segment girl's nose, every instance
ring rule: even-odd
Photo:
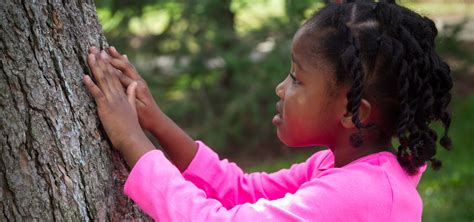
[[[285,81],[283,81],[279,83],[275,89],[275,92],[278,97],[283,98],[284,94],[284,85]]]

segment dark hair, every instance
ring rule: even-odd
[[[351,84],[347,97],[348,101],[347,109],[352,115],[352,121],[360,131],[350,137],[352,145],[356,147],[363,145],[361,129],[376,127],[380,134],[390,138],[394,136],[398,137],[400,143],[397,155],[400,165],[411,175],[417,173],[419,167],[430,161],[432,168],[436,170],[441,167],[441,162],[434,158],[436,151],[437,133],[429,126],[432,121],[440,120],[444,127],[444,134],[439,143],[446,149],[451,149],[451,142],[447,134],[451,119],[447,107],[451,99],[452,80],[450,76],[450,67],[436,54],[434,42],[437,32],[433,21],[391,1],[385,2],[359,1],[340,4],[330,4],[320,10],[305,23],[306,37],[321,36],[311,49],[311,54],[323,54],[322,58],[331,63],[335,73],[336,85]],[[362,124],[359,118],[359,109],[361,98],[366,98],[380,110],[381,118],[377,123]]]

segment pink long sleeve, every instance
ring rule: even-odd
[[[213,198],[219,200],[226,208],[230,208],[236,205],[244,203],[253,203],[262,198],[269,200],[277,199],[282,197],[287,193],[295,193],[302,184],[310,179],[315,172],[312,171],[317,169],[314,165],[318,160],[326,157],[327,152],[319,152],[309,158],[306,162],[292,165],[290,169],[284,169],[274,173],[269,174],[264,172],[258,173],[245,174],[236,164],[230,162],[225,159],[220,161],[216,153],[200,141],[197,141],[198,147],[198,151],[194,158],[188,167],[183,173],[185,179],[192,182],[206,193],[207,197]]]
[[[166,159],[161,151],[155,150],[143,155],[132,170],[125,184],[125,193],[132,199],[149,215],[156,220],[163,221],[309,221],[421,221],[422,202],[415,188],[421,174],[414,177],[408,177],[399,166],[394,155],[387,152],[381,152],[364,157],[341,168],[334,168],[329,165],[333,154],[329,152],[331,158],[319,159],[313,164],[321,172],[314,174],[293,193],[288,193],[277,199],[271,200],[262,198],[253,203],[238,204],[228,209],[218,200],[210,197],[201,189],[195,186],[192,182],[185,180],[177,168]],[[216,169],[209,167],[203,174],[213,174]],[[231,191],[238,188],[224,183]]]

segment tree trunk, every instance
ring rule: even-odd
[[[85,60],[87,48],[93,45],[102,47],[107,44],[96,15],[93,0],[73,0],[69,1],[47,0],[25,1],[9,0],[0,0],[0,120],[0,221],[22,221],[27,220],[56,221],[92,221],[145,220],[149,220],[123,193],[123,183],[129,171],[117,152],[112,150],[98,119],[95,105],[82,82],[84,73],[90,73]]]

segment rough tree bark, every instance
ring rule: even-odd
[[[0,167],[0,221],[18,221],[38,219],[42,221],[89,221],[150,220],[123,195],[123,183],[128,173],[126,166],[118,154],[112,150],[96,114],[95,104],[82,83],[83,73],[89,73],[85,58],[87,49],[90,45],[103,46],[107,44],[97,19],[93,0],[74,0],[68,1],[48,0],[24,1],[10,0],[0,0],[0,7]]]

